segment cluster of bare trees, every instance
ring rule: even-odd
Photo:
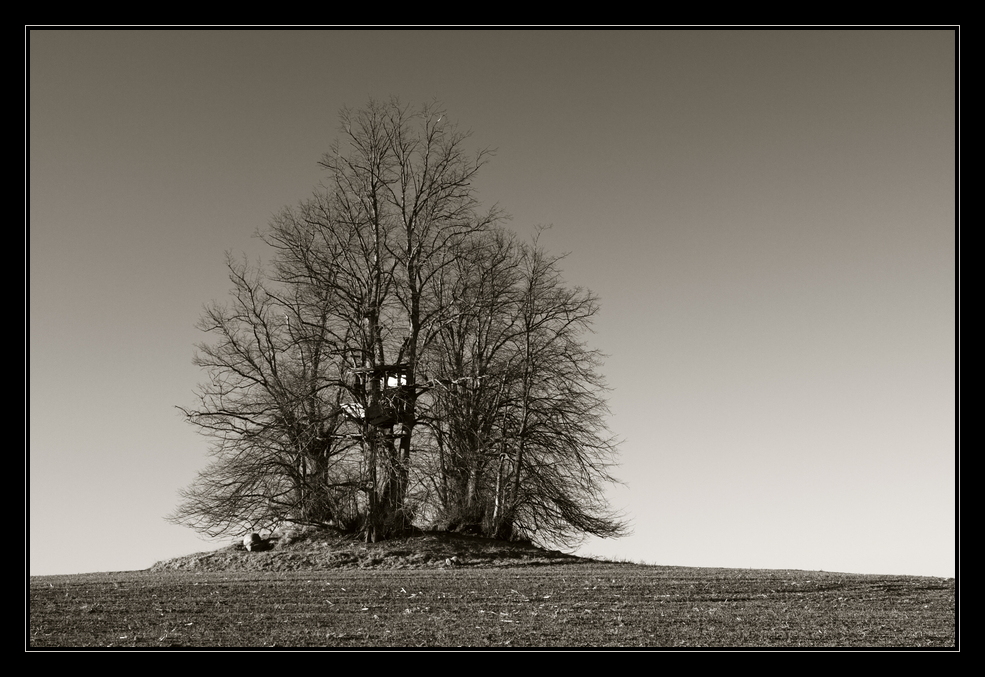
[[[200,326],[214,338],[201,346],[195,362],[208,372],[196,407],[181,410],[212,442],[212,461],[187,490],[171,519],[213,536],[267,529],[286,523],[329,525],[374,540],[403,532],[415,524],[474,531],[501,538],[524,538],[546,543],[569,543],[586,534],[615,537],[625,528],[607,508],[603,494],[616,449],[604,423],[607,412],[598,354],[583,343],[599,305],[592,293],[564,285],[556,258],[502,228],[496,212],[481,212],[471,182],[488,154],[467,155],[463,135],[438,110],[372,102],[366,109],[342,112],[341,139],[321,161],[330,178],[325,189],[298,207],[282,211],[263,236],[275,254],[267,271],[229,260],[232,302],[207,307]]]

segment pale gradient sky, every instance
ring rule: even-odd
[[[175,405],[190,405],[202,373],[191,364],[202,305],[228,294],[223,252],[267,255],[253,235],[279,210],[309,196],[323,176],[316,163],[336,136],[338,109],[393,95],[412,105],[438,99],[479,146],[499,149],[476,183],[481,201],[502,206],[520,234],[553,223],[542,240],[552,252],[571,252],[564,266],[568,282],[597,291],[603,303],[591,344],[606,353],[613,431],[625,440],[611,501],[632,520],[634,535],[613,542],[589,541],[580,552],[666,565],[770,568],[954,576],[956,539],[955,278],[956,39],[953,31],[193,31],[31,31],[28,38],[29,570],[31,575],[136,569],[218,545],[163,520],[207,460],[208,442],[183,421]]]

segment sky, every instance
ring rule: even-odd
[[[612,432],[623,440],[609,500],[631,523],[632,535],[616,540],[589,539],[577,553],[661,565],[954,576],[957,550],[956,317],[956,33],[951,30],[31,30],[26,39],[27,562],[30,575],[144,569],[161,560],[224,546],[164,520],[207,461],[208,446],[175,407],[194,405],[194,388],[206,375],[192,364],[203,305],[229,296],[224,252],[264,259],[270,254],[254,236],[279,211],[311,196],[325,176],[316,163],[337,136],[339,110],[394,96],[413,106],[437,100],[480,148],[497,151],[474,185],[484,206],[500,205],[522,236],[549,225],[540,242],[564,259],[565,280],[598,293],[602,306],[588,344],[605,353]]]

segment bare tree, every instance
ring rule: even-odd
[[[518,246],[512,233],[492,231],[470,239],[455,250],[455,265],[445,270],[437,289],[441,305],[447,309],[448,320],[442,325],[427,353],[427,368],[434,376],[420,422],[431,432],[436,454],[430,476],[436,480],[433,486],[445,525],[450,528],[482,528],[489,503],[489,471],[499,452],[501,433],[498,423],[499,407],[508,394],[509,378],[510,342],[516,330],[516,286],[519,281]]]
[[[201,330],[216,337],[214,342],[201,344],[195,363],[207,371],[208,381],[199,387],[198,407],[181,411],[211,440],[213,461],[183,493],[184,501],[170,518],[212,536],[269,528],[284,522],[320,524],[341,518],[333,501],[345,485],[341,468],[351,464],[350,444],[335,434],[341,422],[337,377],[326,366],[334,345],[327,327],[333,301],[327,295],[305,299],[301,289],[289,300],[269,291],[256,271],[232,260],[227,262],[233,287],[229,305],[211,304],[198,325]]]
[[[453,253],[462,240],[489,227],[497,218],[495,211],[480,215],[470,182],[489,156],[485,151],[470,157],[463,149],[468,135],[457,131],[442,112],[427,106],[415,112],[395,101],[385,104],[371,102],[366,109],[342,112],[342,138],[320,162],[330,175],[329,191],[297,216],[284,219],[268,241],[279,249],[286,280],[302,280],[318,288],[338,288],[348,301],[349,338],[353,355],[352,373],[361,375],[349,390],[361,408],[380,415],[366,418],[362,436],[370,482],[367,536],[372,539],[407,528],[415,517],[408,494],[417,400],[424,387],[418,379],[418,361],[448,317],[433,288],[446,268],[456,263]]]
[[[606,428],[607,409],[604,382],[600,374],[601,356],[583,343],[598,308],[597,298],[589,292],[564,285],[558,265],[561,258],[549,256],[536,242],[528,246],[502,236],[459,257],[466,267],[459,276],[454,294],[462,308],[455,323],[447,327],[439,355],[444,359],[442,386],[435,394],[430,423],[439,442],[442,500],[449,526],[471,528],[499,538],[526,538],[567,545],[584,535],[617,536],[625,532],[625,524],[605,506],[604,487],[615,479],[611,475],[617,444]]]
[[[470,526],[491,535],[564,542],[581,533],[617,536],[623,526],[606,512],[602,495],[615,446],[605,433],[605,402],[597,355],[581,342],[598,308],[592,294],[564,287],[557,264],[536,245],[524,245],[498,226],[497,211],[481,212],[471,183],[489,153],[466,154],[466,138],[434,106],[413,110],[395,101],[341,113],[341,138],[320,162],[329,175],[324,189],[296,207],[284,210],[262,235],[275,254],[268,273],[229,262],[233,302],[207,308],[200,327],[216,339],[200,346],[197,361],[208,373],[197,407],[182,411],[213,443],[213,461],[188,490],[172,519],[213,535],[272,526],[281,522],[336,525],[374,540],[403,532],[413,524],[442,518],[448,526]]]

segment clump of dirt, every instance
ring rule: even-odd
[[[583,558],[537,547],[527,542],[504,541],[450,532],[421,532],[410,536],[372,543],[367,543],[350,536],[324,530],[305,529],[273,532],[249,552],[240,541],[213,552],[199,553],[156,563],[149,569],[154,572],[173,571],[289,571],[343,569],[419,569],[426,568],[532,566],[587,561]]]

